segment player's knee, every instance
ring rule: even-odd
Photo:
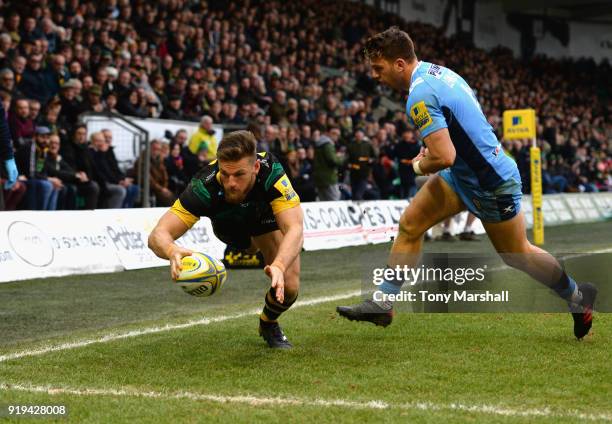
[[[522,245],[518,245],[511,251],[500,253],[500,257],[501,256],[505,264],[513,268],[522,269],[526,267],[532,258],[532,251],[530,248],[531,245],[527,242],[526,244]]]
[[[400,235],[410,240],[417,240],[423,235],[424,231],[422,227],[418,222],[419,222],[418,218],[406,213],[403,213],[400,219],[399,226],[399,231]]]
[[[504,263],[508,266],[514,268],[521,268],[524,262],[525,261],[520,258],[521,254],[513,253],[501,253],[500,255]]]

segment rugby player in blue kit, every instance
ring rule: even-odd
[[[592,310],[598,290],[590,283],[576,284],[552,255],[530,243],[526,236],[525,218],[521,209],[521,180],[516,163],[505,154],[492,128],[486,119],[472,90],[464,79],[450,69],[417,59],[411,37],[397,27],[393,27],[368,39],[365,46],[365,55],[371,66],[372,78],[398,91],[409,91],[405,110],[421,135],[427,148],[412,160],[416,175],[432,175],[403,212],[387,266],[416,266],[422,247],[424,233],[434,225],[466,209],[480,218],[492,244],[508,265],[521,270],[550,288],[567,301],[573,316],[575,337],[581,339],[588,334],[592,324]],[[390,325],[393,315],[393,303],[385,300],[367,300],[357,305],[337,307],[338,313],[351,320],[368,321],[383,326]],[[389,278],[378,289],[385,294],[399,294],[403,280]]]

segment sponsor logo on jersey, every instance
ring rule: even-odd
[[[215,176],[217,172],[214,168],[205,178],[205,182],[206,184],[210,182]]]
[[[410,113],[412,119],[417,129],[421,130],[428,127],[433,122],[431,117],[428,111],[424,101],[420,101],[411,108]]]
[[[274,186],[282,195],[287,201],[289,201],[297,196],[297,195],[292,186],[287,176],[283,175],[274,185]]]
[[[429,68],[427,72],[428,74],[433,76],[438,79],[440,79],[442,76],[443,71],[441,67],[438,65],[432,64]]]

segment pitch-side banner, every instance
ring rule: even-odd
[[[166,208],[38,212],[34,211],[0,212],[0,282],[77,274],[101,273],[168,265],[168,261],[157,258],[147,247],[147,238]],[[306,203],[302,204],[304,212],[305,250],[316,250],[388,242],[396,234],[400,216],[407,201],[373,201],[356,203],[341,201]],[[546,212],[546,225],[587,222],[612,218],[612,193],[547,195],[543,197],[543,207]],[[214,236],[209,218],[203,218],[179,240],[179,244],[191,249],[203,251],[222,259],[225,245]],[[452,220],[451,232],[462,232],[467,213],[463,213]],[[530,198],[525,195],[522,204],[528,226],[532,224]],[[478,220],[473,227],[476,233],[485,232]]]
[[[147,246],[148,237],[161,216],[166,212],[167,208],[150,208],[148,209],[103,210],[94,211],[105,232],[110,239],[121,264],[127,269],[137,269],[168,265],[168,261],[157,257]],[[188,248],[205,252],[217,258],[222,259],[225,245],[214,236],[209,218],[202,218],[196,225],[177,241],[178,244]]]
[[[401,214],[408,204],[407,200],[388,200],[384,201],[378,201],[374,202],[368,201],[360,203],[360,207],[362,212],[361,216],[362,230],[366,241],[373,244],[389,242],[397,233]]]
[[[87,274],[118,271],[124,269],[116,253],[110,236],[98,222],[94,211],[74,211],[52,212],[20,211],[18,212],[0,212],[0,282],[75,274]]]
[[[350,246],[362,245],[367,243],[362,230],[362,211],[358,204],[345,201],[339,201],[335,202],[323,202],[303,203],[302,206],[304,213],[304,249],[309,250],[331,249],[336,248]]]

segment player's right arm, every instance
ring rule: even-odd
[[[428,149],[422,151],[412,161],[415,173],[422,175],[431,174],[452,166],[456,158],[456,151],[449,134],[446,121],[442,112],[438,97],[426,83],[422,83],[410,94],[407,105],[407,111],[416,128],[420,133]]]
[[[161,218],[149,237],[148,242],[149,247],[158,257],[170,260],[172,279],[177,279],[182,267],[182,258],[191,255],[193,252],[176,244],[175,241],[179,238],[198,221],[200,216],[206,216],[210,203],[210,195],[208,191],[201,180],[194,178],[190,184],[172,206]]]
[[[191,255],[193,252],[176,244],[175,240],[181,237],[190,227],[170,209],[160,219],[148,238],[148,246],[158,257],[170,260],[171,272],[172,277],[175,281],[182,269],[182,258]]]

